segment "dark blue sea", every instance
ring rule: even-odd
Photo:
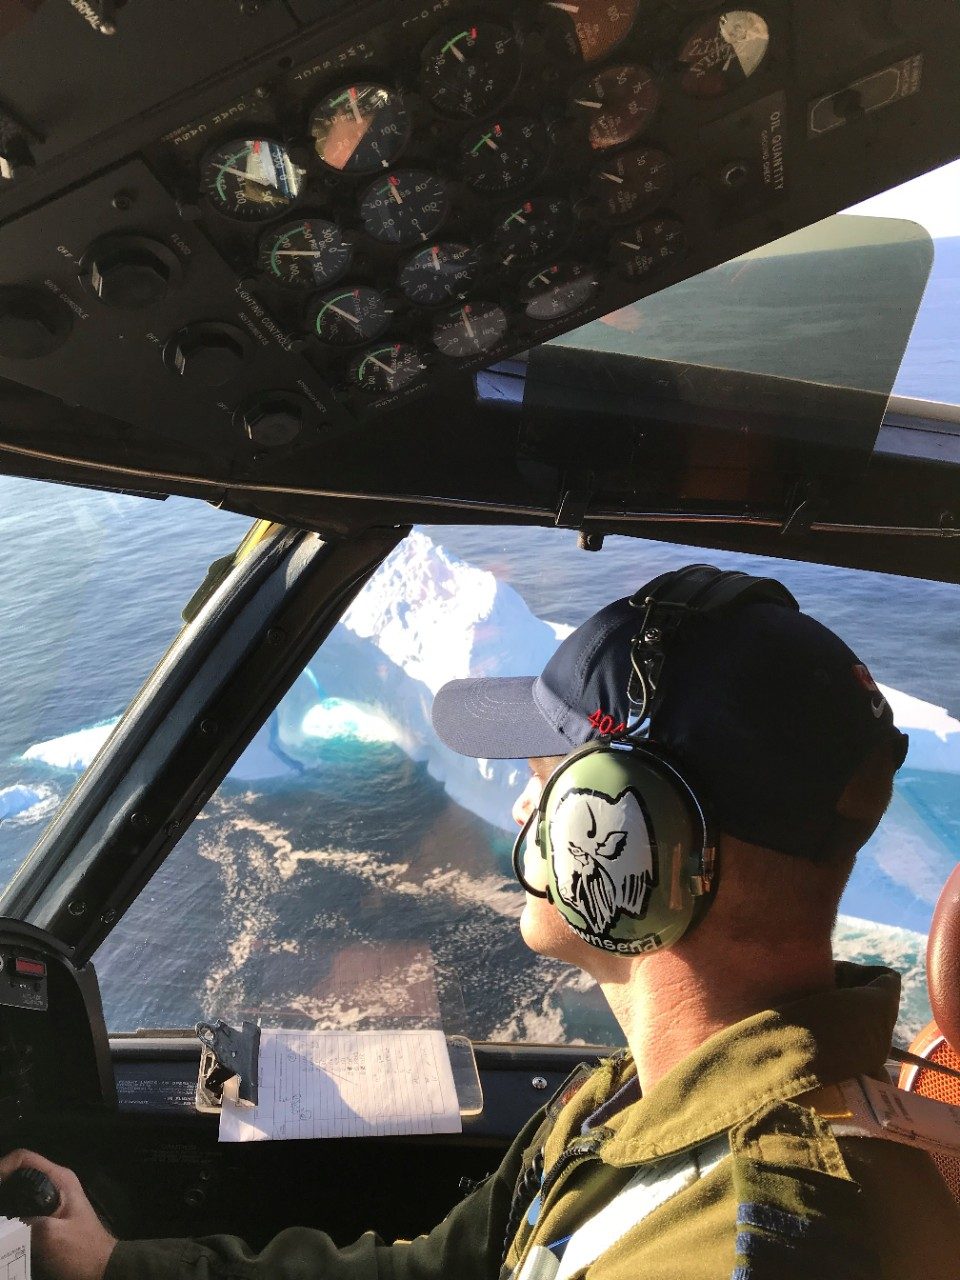
[[[322,767],[301,777],[258,785],[228,781],[97,958],[111,1027],[190,1026],[200,1014],[255,1012],[294,1026],[364,1019],[331,977],[330,948],[387,947],[396,1001],[420,939],[428,945],[455,995],[456,1021],[477,1038],[609,1040],[615,1031],[594,992],[550,963],[529,958],[515,934],[519,892],[510,883],[508,836],[450,801],[441,784],[394,743],[331,742]],[[23,757],[30,747],[103,724],[120,714],[181,626],[180,611],[213,560],[233,550],[248,520],[179,498],[161,502],[0,477],[0,535],[6,587],[0,599],[0,884],[6,883],[77,776],[77,770]],[[960,718],[960,587],[710,552],[712,563],[780,576],[809,612],[840,632],[883,683]],[[569,532],[457,528],[425,530],[436,543],[514,586],[537,617],[572,625],[634,583],[698,557],[688,548],[611,537],[600,555],[578,552]],[[923,935],[928,926],[935,889],[960,853],[960,781],[955,774],[908,768],[900,780],[910,807],[909,871],[898,870],[890,847],[855,875],[842,908],[847,915]],[[957,402],[960,394],[960,240],[939,242],[935,274],[896,388],[901,394]],[[897,959],[917,983],[922,975],[918,946],[906,935],[863,932],[859,953]],[[912,1031],[923,1010],[917,1000],[903,1031]],[[16,796],[28,793],[35,803],[19,809]]]

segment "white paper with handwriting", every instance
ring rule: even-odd
[[[462,1132],[461,1117],[444,1032],[437,1030],[410,1030],[342,1032],[295,1032],[264,1030],[260,1038],[259,1101],[255,1108],[236,1103],[236,1077],[225,1087],[219,1134],[220,1142],[235,1142]]]
[[[30,1280],[30,1228],[18,1220],[0,1217],[0,1280]]]

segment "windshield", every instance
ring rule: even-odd
[[[781,578],[809,611],[840,632],[881,681],[912,744],[889,814],[860,859],[843,902],[835,949],[844,958],[891,964],[906,975],[900,1035],[905,1042],[929,1018],[922,964],[932,907],[953,862],[960,829],[960,649],[955,626],[960,587],[613,537],[599,554],[583,553],[568,530],[460,528],[416,530],[385,562],[96,957],[110,1029],[127,1032],[143,1027],[186,1028],[202,1018],[251,1019],[285,1028],[379,1027],[430,1013],[449,1029],[481,1040],[616,1043],[620,1034],[595,986],[579,972],[529,953],[517,935],[522,893],[511,872],[512,804],[529,777],[526,761],[478,761],[454,755],[437,740],[429,720],[433,694],[446,680],[471,674],[516,675],[538,673],[562,636],[605,603],[631,593],[657,573],[699,560]]]
[[[0,884],[5,886],[63,799],[106,740],[123,711],[183,624],[180,610],[202,580],[211,559],[234,548],[250,521],[187,500],[157,500],[0,477],[0,540],[4,548],[4,588],[0,619]]]

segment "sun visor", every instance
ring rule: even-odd
[[[796,474],[844,477],[859,471],[871,455],[931,270],[934,244],[922,226],[902,220],[840,215],[790,235],[566,334],[529,353],[523,379],[521,449],[524,463],[541,477],[544,466],[583,473],[596,490],[641,489],[651,473],[693,476],[706,470],[752,475],[755,497],[762,479]]]

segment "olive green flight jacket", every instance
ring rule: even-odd
[[[602,1280],[914,1280],[960,1275],[960,1212],[927,1153],[884,1140],[835,1136],[828,1122],[797,1100],[812,1090],[862,1074],[882,1079],[899,1002],[899,977],[889,970],[840,964],[837,988],[754,1016],[715,1035],[659,1082],[649,1094],[583,1134],[583,1122],[635,1072],[627,1054],[603,1062],[570,1097],[537,1114],[515,1141],[496,1173],[454,1209],[429,1235],[387,1246],[371,1232],[341,1250],[323,1233],[298,1227],[282,1232],[257,1256],[237,1238],[121,1242],[115,1250],[104,1280],[490,1280],[529,1273],[548,1245],[568,1236],[640,1175],[654,1175],[686,1152],[712,1152],[699,1171],[571,1276]],[[543,1192],[539,1216],[527,1212],[538,1188]],[[512,1239],[505,1263],[502,1255],[507,1231]]]

